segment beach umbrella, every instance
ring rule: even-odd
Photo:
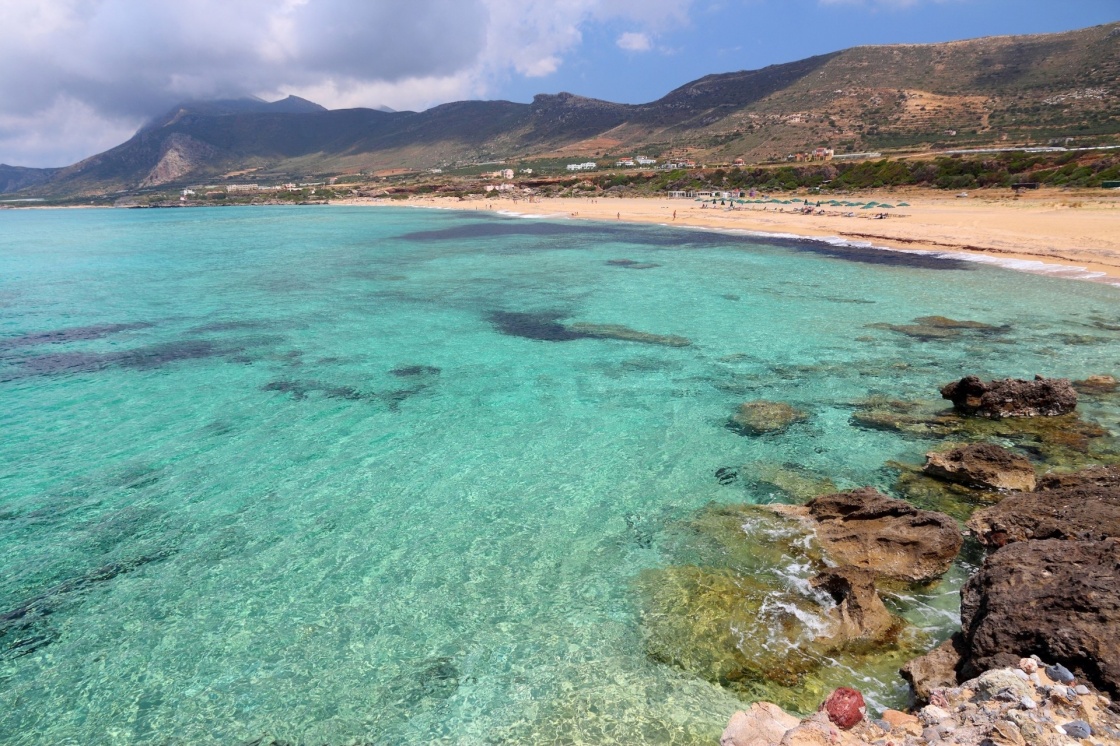
[[[894,206],[891,205],[886,203],[881,203],[880,202],[879,207],[887,209],[894,209]]]
[[[897,207],[907,207],[911,206],[909,204],[904,202],[899,202],[901,203],[898,203]]]

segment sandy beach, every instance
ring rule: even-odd
[[[345,204],[382,204],[424,206],[471,210],[482,209],[518,214],[661,224],[688,227],[743,230],[815,238],[836,238],[895,249],[957,253],[1030,271],[1050,272],[1120,284],[1120,194],[1042,190],[1016,197],[1006,192],[976,192],[965,198],[916,190],[912,191],[868,192],[837,198],[848,201],[907,202],[909,207],[891,209],[887,219],[873,219],[880,210],[822,207],[825,214],[807,215],[794,211],[794,205],[739,205],[733,210],[685,199],[651,198],[570,198],[461,200],[453,198],[413,198],[405,202],[381,200],[345,200]]]

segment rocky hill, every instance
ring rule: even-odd
[[[232,173],[251,173],[258,179],[405,168],[445,167],[503,159],[550,157],[598,157],[639,151],[654,155],[685,155],[707,161],[761,160],[819,146],[851,151],[1064,141],[1116,141],[1120,123],[1120,23],[1057,34],[990,38],[938,44],[858,47],[762,69],[705,76],[647,104],[625,105],[568,94],[538,95],[529,105],[503,101],[468,101],[445,104],[420,113],[359,109],[330,111],[295,96],[273,103],[252,99],[184,104],[151,122],[120,146],[63,169],[0,169],[0,191],[56,195],[104,193],[210,180]]]

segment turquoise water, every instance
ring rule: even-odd
[[[929,443],[851,427],[852,403],[872,395],[937,400],[936,387],[961,375],[1078,377],[1120,369],[1120,289],[975,265],[670,229],[513,219],[475,213],[332,207],[164,210],[0,211],[0,644],[0,742],[7,744],[225,744],[267,739],[313,744],[712,743],[740,702],[728,691],[645,657],[635,584],[640,572],[674,561],[666,536],[708,503],[769,500],[749,480],[720,485],[715,469],[746,464],[791,464],[830,476],[840,487],[893,484],[887,460],[919,461]],[[747,439],[722,426],[740,402],[760,397],[792,402],[812,417],[781,435]],[[1011,326],[1007,333],[926,342],[869,325],[934,314]],[[615,339],[565,338],[558,325],[579,321],[687,337],[691,346],[671,347]],[[959,568],[919,616],[935,635],[950,628]],[[1116,409],[1086,402],[1085,414],[1115,429]],[[897,682],[866,683],[876,697],[898,696]]]

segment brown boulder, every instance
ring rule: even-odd
[[[900,670],[900,674],[911,686],[916,701],[923,704],[928,702],[933,690],[940,688],[951,688],[957,685],[956,670],[961,660],[961,653],[958,648],[961,642],[959,635],[954,635],[929,652],[906,663]]]
[[[816,522],[816,534],[822,549],[840,564],[867,569],[878,576],[906,581],[927,581],[937,578],[947,570],[959,551],[963,540],[956,522],[945,514],[918,509],[906,502],[890,498],[871,488],[862,488],[857,490],[820,496],[805,505],[807,517]]]
[[[892,616],[881,600],[875,588],[873,574],[868,571],[852,567],[842,568],[831,568],[819,574],[810,581],[811,586],[825,590],[837,604],[828,614],[838,625],[833,634],[837,639],[852,641],[857,640],[880,641],[899,629],[899,620]]]
[[[967,524],[984,544],[998,547],[1009,543],[1037,539],[1103,540],[1112,537],[1120,538],[1120,481],[1108,483],[1119,470],[1114,467],[1110,469],[1092,469],[1079,478],[1075,473],[1046,483],[1047,489],[1031,493],[1013,493],[996,505],[979,510],[972,515]],[[1070,486],[1049,486],[1063,483]]]
[[[1114,696],[1120,693],[1120,539],[1100,541],[1038,540],[1012,543],[991,554],[961,590],[962,649],[965,657],[960,672],[965,679],[992,668],[1016,666],[1020,658],[1038,655],[1045,660],[1058,662]]]
[[[1099,394],[1106,394],[1115,392],[1120,384],[1114,376],[1108,375],[1091,375],[1085,379],[1073,382],[1073,386],[1078,392],[1090,395]]]
[[[977,376],[967,376],[959,381],[948,384],[941,389],[942,398],[951,400],[957,410],[965,414],[998,419],[1006,417],[1056,416],[1073,412],[1077,403],[1077,393],[1068,379],[1048,379],[1038,376],[1032,381],[1017,379],[994,380],[984,384]]]
[[[995,444],[979,443],[960,447],[944,452],[929,452],[923,471],[933,477],[975,488],[991,490],[1009,490],[1030,491],[1035,488],[1036,478],[1032,465],[1026,458],[1012,453]]]

